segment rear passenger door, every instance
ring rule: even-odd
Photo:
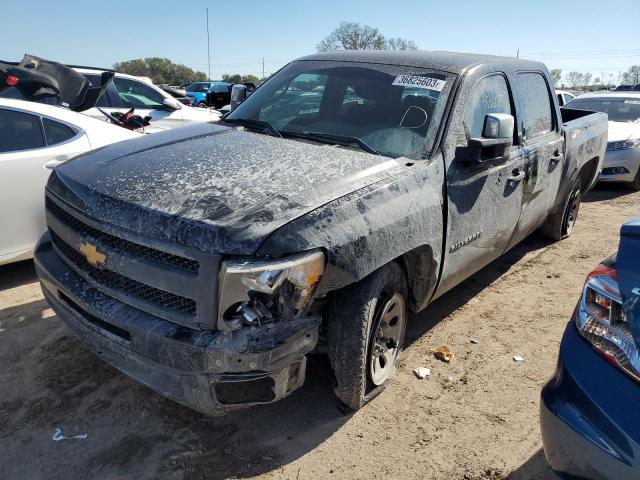
[[[466,157],[469,139],[482,137],[485,115],[489,113],[505,113],[515,117],[516,113],[507,77],[501,73],[491,73],[474,82],[469,80],[458,95],[455,110],[451,117],[455,119],[463,118],[462,125],[454,125],[447,137],[447,144],[455,140],[455,158],[446,161],[447,173],[448,228],[442,277],[437,294],[439,295],[466,278],[502,254],[506,249],[520,217],[522,196],[522,180],[524,176],[524,161],[514,135],[513,144],[505,155],[484,157],[481,161],[469,162]]]
[[[516,244],[535,230],[543,223],[555,202],[561,180],[564,155],[564,145],[552,90],[545,77],[541,72],[518,72],[515,76],[515,97],[517,101],[519,128],[522,139],[526,175],[523,182],[523,199],[521,216],[511,246]]]

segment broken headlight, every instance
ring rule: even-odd
[[[223,262],[220,275],[218,316],[231,328],[238,328],[243,325],[259,325],[270,322],[290,319],[296,315],[306,313],[309,307],[318,283],[324,271],[325,261],[324,254],[319,250],[272,261],[239,261],[231,260]]]

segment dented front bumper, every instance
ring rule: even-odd
[[[130,306],[93,288],[65,264],[54,250],[46,234],[35,249],[35,264],[45,297],[55,312],[86,346],[108,363],[156,391],[180,403],[209,415],[220,415],[232,410],[280,400],[302,385],[305,377],[306,356],[317,344],[320,316],[297,317],[290,321],[253,327],[244,327],[231,332],[194,330],[159,318]]]

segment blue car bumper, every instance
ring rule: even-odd
[[[565,478],[640,480],[640,386],[606,361],[579,335],[573,322],[569,322],[561,344],[558,365],[554,376],[543,389],[540,404],[540,417],[542,438],[546,457],[552,469]]]

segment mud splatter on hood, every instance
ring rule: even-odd
[[[136,140],[118,143],[84,155],[57,168],[49,182],[49,190],[84,211],[93,218],[147,236],[210,252],[251,255],[268,235],[283,225],[334,199],[392,175],[402,169],[401,164],[393,159],[333,146],[313,144],[274,137],[213,124],[203,124],[146,136]]]

